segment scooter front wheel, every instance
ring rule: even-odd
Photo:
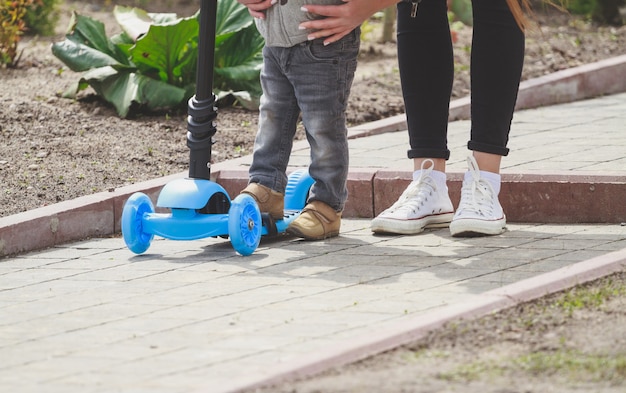
[[[231,243],[236,252],[244,256],[252,254],[256,249],[260,243],[262,226],[261,214],[258,205],[252,196],[245,194],[240,194],[232,201],[228,216],[228,230]]]
[[[134,193],[127,201],[124,206],[121,218],[121,229],[124,241],[129,249],[136,254],[140,254],[146,251],[149,247],[154,236],[154,234],[143,232],[143,218],[145,214],[154,213],[154,207],[149,197],[142,193]]]

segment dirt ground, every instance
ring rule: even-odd
[[[255,390],[254,393],[361,393],[366,392],[407,393],[623,393],[626,389],[626,336],[624,332],[626,321],[626,273],[622,272],[586,285],[475,320],[452,324],[433,332],[421,340],[351,365],[328,371],[308,379]]]
[[[60,94],[79,78],[80,74],[71,71],[51,54],[50,43],[62,40],[72,9],[104,22],[111,34],[119,29],[111,13],[114,1],[95,0],[90,1],[67,1],[63,3],[56,37],[26,37],[20,47],[23,53],[18,69],[0,69],[0,217],[166,175],[188,171],[189,152],[186,145],[186,108],[170,113],[137,114],[128,119],[119,119],[111,107],[97,98],[91,89],[82,92],[77,100],[60,98]],[[570,17],[557,11],[546,15],[538,13],[541,29],[528,33],[524,79],[540,76],[559,70],[626,53],[626,28],[596,26],[576,17]],[[367,23],[357,72],[349,104],[348,115],[349,126],[371,121],[402,113],[403,109],[394,43],[379,44],[380,23],[373,20]],[[226,107],[218,110],[216,143],[213,147],[212,160],[216,162],[251,153],[257,125],[257,113],[237,107]],[[465,97],[469,92],[469,51],[471,39],[471,27],[456,28],[454,98]],[[187,0],[158,0],[154,1],[130,0],[123,4],[145,4],[149,12],[175,12],[182,16],[194,15],[198,2]]]

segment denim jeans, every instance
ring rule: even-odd
[[[259,127],[254,146],[253,161],[249,170],[250,182],[259,183],[281,193],[285,192],[287,181],[286,171],[292,148],[296,128],[301,115],[311,153],[309,171],[315,182],[310,191],[308,201],[318,200],[327,204],[337,211],[343,210],[347,195],[346,183],[348,171],[348,148],[345,112],[356,67],[361,31],[357,29],[336,42],[324,47],[322,40],[309,41],[287,48],[266,46],[263,50],[264,62],[261,74],[261,84],[263,92],[260,102]]]

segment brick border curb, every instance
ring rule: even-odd
[[[500,200],[509,222],[558,223],[617,223],[626,222],[626,204],[622,203],[626,192],[626,179],[622,173],[606,173],[602,174],[562,172],[558,172],[525,174],[502,173],[502,190],[500,194]],[[373,215],[363,217],[374,217],[393,203],[410,182],[412,174],[408,172],[378,171],[373,180],[372,192],[374,196],[373,205]],[[460,198],[463,172],[449,172],[447,177],[450,196],[455,206]],[[353,213],[353,206],[360,201],[352,201],[345,209]]]
[[[243,385],[233,389],[223,390],[229,393],[235,393],[278,384],[313,375],[332,368],[346,365],[426,337],[429,332],[444,327],[447,323],[463,320],[472,320],[526,302],[589,282],[626,269],[626,248],[591,259],[493,290],[484,293],[469,301],[439,308],[403,321],[379,331],[343,342],[302,357],[296,361],[278,366],[273,374],[260,381]]]
[[[154,199],[163,186],[174,179],[184,177],[186,172],[118,188],[112,192],[103,192],[9,216],[0,218],[0,257],[17,254],[91,237],[110,235],[119,232],[121,212],[126,199],[134,192],[144,192]],[[613,197],[616,192],[623,196],[626,185],[623,180],[608,176],[551,174],[532,180],[532,175],[518,174],[504,179],[503,187],[512,187],[515,191],[509,200],[502,201],[510,221],[530,221],[541,222],[549,218],[553,222],[573,222],[572,207],[576,206],[576,222],[608,222],[607,212],[612,213],[611,220],[626,221],[625,206],[616,206]],[[626,74],[626,55],[562,71],[547,76],[521,82],[517,109],[522,109],[573,101],[600,95],[626,91],[626,79],[618,76]],[[407,173],[388,173],[365,168],[351,171],[348,185],[351,195],[359,195],[346,206],[345,217],[372,217],[394,201],[397,197],[398,186],[403,188],[410,177]],[[236,168],[240,160],[232,160],[213,165],[213,180],[220,182],[231,195],[236,195],[247,179],[245,171],[228,169]],[[401,115],[350,128],[348,132],[350,139],[406,129],[406,116]],[[547,206],[544,196],[546,188],[554,195],[568,195],[566,203],[558,204],[561,208],[554,217],[545,215]],[[450,109],[450,121],[469,117],[469,96],[452,102]],[[450,174],[452,199],[458,201],[458,179],[456,174]],[[375,191],[386,181],[384,195]],[[304,141],[295,145],[293,149],[300,149],[306,146]]]

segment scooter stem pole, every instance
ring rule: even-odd
[[[199,34],[198,51],[196,79],[196,97],[198,101],[201,101],[213,98],[213,82],[214,60],[216,31],[215,31],[217,8],[217,0],[201,0],[201,4],[199,26]]]
[[[211,147],[214,142],[212,137],[216,132],[215,120],[217,116],[216,98],[212,91],[213,87],[214,54],[215,50],[215,32],[217,9],[217,0],[201,0],[199,23],[198,50],[196,76],[196,94],[188,101],[187,134],[187,145],[190,150],[189,178],[210,180]]]

